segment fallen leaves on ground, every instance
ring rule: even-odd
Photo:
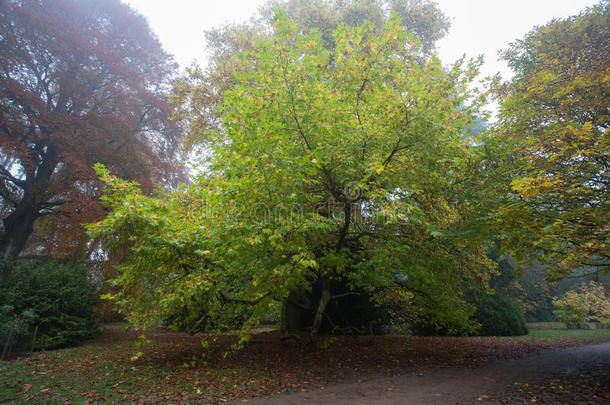
[[[485,399],[484,404],[544,404],[585,405],[610,404],[610,363],[598,368],[594,367],[567,375],[549,376],[539,381],[528,383],[515,383],[512,387],[479,397],[479,400]]]
[[[104,325],[104,334],[80,347],[35,354],[26,358],[0,362],[0,401],[75,403],[124,403],[179,402],[218,403],[241,398],[317,388],[340,382],[361,381],[380,375],[395,375],[441,367],[474,366],[496,359],[516,358],[546,348],[580,343],[574,340],[538,340],[491,337],[416,337],[400,335],[368,336],[341,336],[328,348],[312,352],[303,351],[299,340],[280,340],[279,331],[268,331],[256,334],[242,350],[231,352],[230,348],[238,339],[230,334],[218,336],[201,334],[193,336],[160,328],[148,334],[151,344],[136,350],[134,343],[141,332],[123,329],[123,324]],[[130,359],[137,350],[143,352],[134,360]],[[208,341],[208,349],[204,351],[201,340]]]

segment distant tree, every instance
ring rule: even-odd
[[[523,267],[522,271],[516,270],[516,265],[513,260],[510,260],[514,273],[514,279],[508,284],[500,287],[496,287],[497,290],[515,300],[520,306],[526,318],[530,322],[548,322],[556,320],[553,312],[552,299],[557,293],[557,283],[548,281],[546,268],[536,261]]]
[[[424,311],[435,317],[438,327],[469,329],[472,310],[461,298],[464,284],[483,284],[494,267],[485,255],[484,234],[479,232],[479,204],[487,192],[477,186],[474,163],[480,150],[467,136],[484,99],[469,86],[476,75],[478,61],[460,62],[446,70],[434,56],[422,63],[420,50],[397,18],[379,27],[369,23],[355,28],[341,24],[334,34],[334,47],[327,50],[322,33],[298,34],[299,27],[281,13],[273,20],[273,34],[261,41],[255,50],[239,56],[246,69],[236,74],[234,86],[224,95],[224,107],[219,130],[211,133],[208,170],[197,178],[192,186],[157,199],[140,195],[135,187],[99,169],[110,190],[107,200],[114,210],[105,220],[91,226],[93,235],[106,237],[112,247],[131,246],[131,255],[120,267],[118,300],[131,322],[149,325],[176,313],[192,314],[194,307],[200,316],[188,323],[206,329],[249,325],[275,301],[302,307],[312,334],[317,335],[333,306],[346,297],[364,295],[379,304],[397,305],[414,318]]]
[[[596,282],[603,284],[610,282],[610,275],[591,274],[590,269],[584,268],[574,271],[572,275],[557,281],[548,281],[548,267],[536,260],[531,263],[521,266],[509,254],[498,254],[497,245],[488,252],[489,257],[497,263],[497,274],[491,277],[488,285],[496,291],[513,299],[519,304],[528,322],[547,322],[556,321],[557,317],[554,313],[553,302],[554,298],[564,295],[568,291],[577,290],[583,283]]]
[[[536,28],[503,52],[503,56],[515,73],[515,78],[498,87],[498,94],[502,102],[497,129],[505,151],[513,150],[502,169],[512,182],[511,197],[507,200],[501,215],[512,231],[504,232],[504,238],[514,249],[523,251],[530,258],[546,262],[552,269],[550,276],[558,279],[568,276],[573,270],[586,268],[591,272],[608,272],[610,268],[609,186],[610,182],[610,88],[607,71],[610,64],[610,4],[604,2],[576,16],[561,20],[555,20],[546,25]]]
[[[587,283],[583,283],[578,290],[569,291],[562,296],[554,299],[553,303],[557,317],[570,328],[580,328],[584,326],[585,322],[597,322],[606,325],[610,325],[610,292],[605,284],[592,281]]]
[[[0,195],[4,228],[0,243],[1,254],[6,257],[20,255],[36,227],[37,245],[60,254],[83,258],[90,249],[80,224],[94,220],[104,214],[97,200],[100,191],[92,165],[101,161],[122,177],[139,181],[146,191],[151,189],[151,180],[172,181],[172,169],[169,165],[176,140],[176,127],[168,121],[169,109],[164,99],[175,68],[171,57],[165,53],[143,17],[117,0],[0,0]]]
[[[318,30],[321,34],[324,46],[331,49],[334,45],[334,38],[333,34],[340,24],[347,24],[354,27],[369,22],[379,29],[386,22],[392,13],[398,16],[404,29],[413,35],[420,43],[420,52],[429,56],[435,50],[436,42],[442,38],[448,31],[450,24],[449,20],[438,7],[434,1],[427,0],[284,0],[269,0],[260,10],[258,22],[259,26],[267,24],[277,9],[283,10],[296,25],[299,32],[306,35],[313,30]]]

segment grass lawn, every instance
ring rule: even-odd
[[[368,337],[343,336],[328,348],[312,352],[303,351],[297,340],[279,341],[278,332],[267,332],[256,335],[244,349],[224,355],[236,337],[229,335],[216,337],[205,335],[192,336],[160,329],[149,333],[152,343],[138,350],[134,345],[138,335],[135,331],[125,331],[120,324],[104,325],[105,331],[95,339],[78,347],[47,352],[0,362],[0,402],[31,403],[123,403],[127,401],[216,403],[247,396],[257,396],[285,391],[315,388],[343,381],[359,381],[371,376],[397,374],[431,368],[478,364],[499,358],[514,358],[546,347],[563,346],[610,339],[610,330],[538,330],[523,338],[477,337],[414,337],[395,335]],[[204,357],[202,340],[208,341],[209,347]],[[136,360],[131,357],[139,350],[144,353]]]
[[[547,339],[560,340],[564,339],[571,340],[598,341],[610,341],[610,329],[550,329],[544,330],[532,330],[522,338],[533,339]]]

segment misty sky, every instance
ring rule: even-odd
[[[483,75],[490,75],[500,71],[505,78],[511,73],[504,64],[497,61],[497,51],[506,47],[509,43],[522,36],[536,25],[542,25],[554,18],[561,18],[576,14],[599,1],[591,0],[436,0],[440,7],[452,21],[452,26],[447,37],[439,42],[439,54],[444,63],[451,63],[465,53],[470,58],[484,53],[486,63],[483,69]],[[203,31],[230,21],[236,23],[247,21],[266,0],[127,0],[127,2],[145,16],[167,51],[175,55],[176,60],[184,67],[196,59],[201,64],[205,64],[205,48]]]

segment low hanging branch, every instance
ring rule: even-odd
[[[271,295],[271,291],[254,300],[237,299],[229,297],[223,292],[219,291],[218,294],[222,307],[227,304],[232,303],[247,305],[253,306],[258,304],[264,299]]]

